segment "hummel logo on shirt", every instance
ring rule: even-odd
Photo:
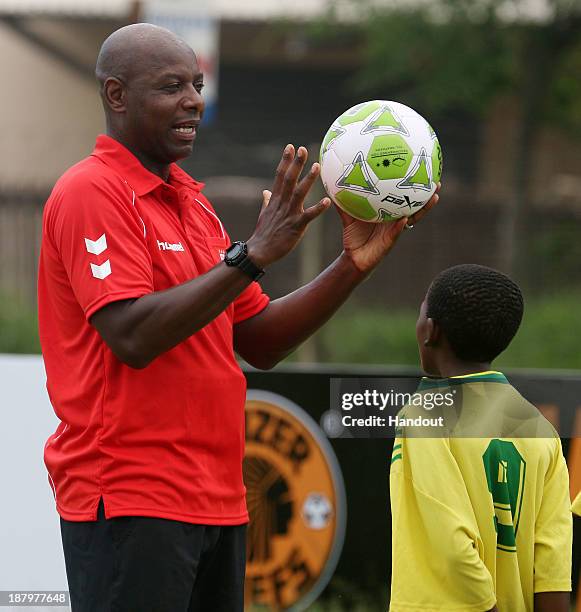
[[[107,248],[106,234],[104,232],[98,239],[94,241],[88,238],[84,238],[87,252],[92,254],[99,255]]]
[[[94,277],[102,280],[111,274],[111,266],[110,261],[108,258],[103,264],[99,265],[93,264],[95,263],[90,263],[91,270]]]
[[[98,239],[94,240],[85,237],[84,239],[87,252],[95,255],[99,255],[108,249],[105,232]],[[93,277],[102,280],[109,276],[111,273],[111,266],[110,259],[108,259],[100,265],[91,262],[90,266]]]
[[[159,250],[166,251],[166,250],[180,252],[186,251],[185,250],[181,242],[175,243],[170,243],[166,241],[162,241],[158,240],[158,246]]]

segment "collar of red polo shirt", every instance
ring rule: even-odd
[[[162,178],[148,170],[131,151],[118,141],[107,135],[102,134],[97,137],[95,147],[91,155],[100,159],[106,164],[118,171],[138,197],[146,195],[164,183]],[[169,183],[186,186],[198,193],[202,190],[205,184],[194,180],[175,163],[170,164]]]

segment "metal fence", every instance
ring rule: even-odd
[[[469,262],[498,267],[503,267],[499,244],[503,221],[503,207],[501,201],[494,204],[470,201],[469,195],[458,188],[445,186],[440,205],[414,230],[403,235],[392,254],[357,291],[354,299],[369,306],[417,307],[434,275],[451,265]],[[573,211],[549,214],[542,208],[530,208],[521,258],[524,267],[513,274],[529,295],[563,291],[581,290],[581,279],[576,272],[581,256],[581,247],[578,236],[581,220]],[[0,193],[0,294],[32,309],[36,308],[36,277],[42,228],[42,208],[46,194],[24,195]],[[266,291],[274,297],[286,294],[311,278],[341,252],[341,227],[337,215],[331,210],[311,226],[302,245],[285,258],[271,267],[262,282]],[[260,190],[269,186],[270,179],[208,177],[206,191],[224,221],[233,240],[246,239],[251,235],[258,215]]]

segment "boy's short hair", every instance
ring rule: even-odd
[[[506,349],[515,335],[521,323],[524,307],[523,297],[518,285],[503,273],[487,267],[474,264],[464,264],[452,267],[440,273],[431,284],[427,296],[427,316],[435,321],[443,331],[452,349],[458,358],[466,361],[483,362],[490,362]]]

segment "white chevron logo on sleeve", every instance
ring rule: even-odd
[[[95,278],[103,280],[111,274],[111,266],[110,261],[108,258],[103,264],[99,265],[93,264],[95,263],[90,263],[92,274]]]
[[[107,245],[106,236],[104,232],[98,239],[94,241],[87,238],[85,238],[86,249],[90,254],[100,255],[103,251],[107,249]]]

